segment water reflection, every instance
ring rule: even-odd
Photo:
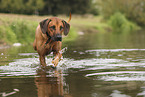
[[[38,97],[73,97],[71,96],[63,90],[63,79],[62,72],[57,70],[46,70],[40,69],[38,70],[37,71],[37,77],[35,77],[35,83],[37,87]]]
[[[1,96],[2,94],[2,97],[6,97],[14,94],[20,91],[18,90],[20,89],[13,89],[13,91],[8,93],[4,92],[0,93]]]
[[[145,86],[144,82],[136,82],[134,81],[130,82],[132,81],[128,82],[130,81],[126,82],[112,82],[114,81],[110,82],[103,82],[97,81],[95,85],[95,87],[93,91],[97,93],[97,94],[101,96],[95,96],[98,97],[144,97],[145,95],[144,90],[144,86]]]

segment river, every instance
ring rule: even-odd
[[[19,47],[15,47],[0,49],[0,96],[5,97],[66,97],[145,97],[145,31],[137,31],[139,32],[125,33],[127,34],[119,33],[101,33],[87,32],[72,39],[68,39],[63,41],[63,48],[67,46],[67,51],[63,53],[63,60],[60,61],[56,69],[41,69],[40,67],[38,55],[33,49],[32,45],[23,46]],[[51,64],[52,54],[50,54],[46,59],[48,65]]]

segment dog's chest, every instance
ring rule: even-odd
[[[47,55],[51,53],[52,52],[52,48],[50,47],[46,47],[44,51],[45,53],[45,55]]]

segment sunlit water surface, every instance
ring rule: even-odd
[[[145,42],[144,44],[145,38],[145,32],[136,32],[138,33],[128,34],[124,37],[124,34],[117,34],[105,33],[101,34],[97,33],[87,33],[74,39],[70,41],[63,41],[63,47],[68,47],[67,51],[63,53],[64,58],[59,63],[56,69],[41,69],[40,67],[38,55],[33,49],[31,45],[30,46],[14,47],[10,48],[0,49],[0,59],[1,57],[0,66],[0,96],[4,97],[8,96],[13,97],[70,97],[145,97]],[[52,62],[52,53],[46,59],[48,66],[52,65],[51,60]]]

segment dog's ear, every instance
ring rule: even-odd
[[[41,32],[42,30],[43,34],[47,34],[46,33],[48,29],[48,25],[51,20],[50,19],[46,19],[40,22],[40,24]]]
[[[70,24],[63,20],[62,23],[63,21],[64,29],[64,35],[66,36],[69,32],[70,28]]]

